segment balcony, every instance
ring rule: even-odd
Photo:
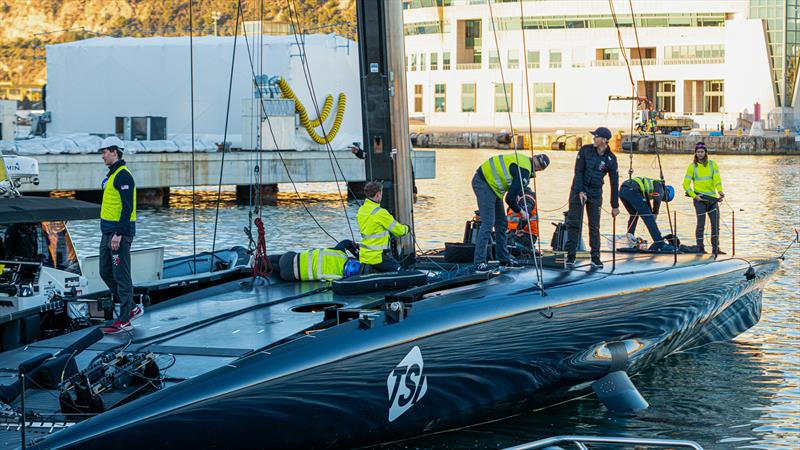
[[[540,63],[538,62],[528,62],[527,64],[527,68],[532,69],[536,69],[540,68]]]
[[[644,59],[640,60],[636,59],[630,61],[631,66],[639,66],[640,64],[648,66],[655,65],[684,65],[707,64],[724,64],[724,57],[718,57],[716,58],[686,58],[664,59]],[[619,59],[621,60],[596,60],[590,61],[590,67],[611,67],[624,66],[626,61]]]
[[[481,68],[481,63],[457,63],[456,65],[456,69],[459,70],[480,70]]]
[[[662,64],[666,65],[697,64],[724,64],[726,58],[722,57],[715,57],[711,58],[682,58],[666,59],[660,60]]]

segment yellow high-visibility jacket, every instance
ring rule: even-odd
[[[360,244],[359,257],[360,262],[366,264],[378,264],[382,262],[382,251],[389,248],[389,244],[390,234],[396,236],[402,236],[407,234],[409,230],[408,226],[397,222],[391,214],[377,203],[367,198],[364,203],[359,209],[357,215],[357,221],[362,239]]]

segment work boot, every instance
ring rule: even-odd
[[[516,261],[514,260],[509,260],[511,261],[500,262],[500,267],[501,269],[514,270],[518,270],[523,268],[523,266]]]
[[[476,265],[474,271],[476,273],[487,273],[491,271],[492,270],[488,263],[483,262]]]

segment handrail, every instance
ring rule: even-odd
[[[573,444],[583,450],[588,448],[583,444],[590,443],[613,444],[644,445],[652,447],[677,447],[688,448],[696,450],[703,450],[703,447],[694,441],[682,440],[641,438],[611,437],[579,436],[566,435],[552,437],[531,442],[517,446],[507,448],[504,450],[530,450],[541,449],[558,444]]]

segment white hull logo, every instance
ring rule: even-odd
[[[389,398],[391,402],[388,418],[390,423],[410,409],[413,405],[420,401],[425,394],[427,389],[427,379],[423,374],[423,361],[421,352],[418,346],[414,346],[397,366],[389,375],[387,379],[387,385]]]

